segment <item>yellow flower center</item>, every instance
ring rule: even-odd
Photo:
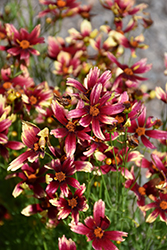
[[[128,68],[125,68],[124,71],[125,74],[128,75],[133,75],[133,73],[132,69]]]
[[[19,42],[20,46],[22,49],[26,49],[30,47],[30,45],[29,41],[25,40],[21,40],[23,41]]]
[[[59,172],[55,174],[56,176],[54,179],[58,180],[60,182],[64,181],[66,177],[64,173],[63,172]]]
[[[166,210],[167,208],[167,202],[166,201],[162,201],[160,204],[161,209]]]
[[[144,187],[139,187],[138,190],[141,195],[146,195],[146,191]]]
[[[30,98],[30,102],[32,106],[33,105],[37,103],[37,98],[32,95]]]
[[[60,7],[65,7],[66,6],[66,2],[62,0],[57,0],[57,6]]]
[[[103,236],[103,230],[99,227],[97,227],[94,231],[95,236],[101,239]]]
[[[77,196],[76,198],[68,199],[68,204],[72,209],[77,206],[77,201],[76,200]]]
[[[112,161],[112,159],[111,158],[107,158],[105,161],[106,165],[111,165]]]
[[[76,127],[76,126],[73,122],[69,121],[67,125],[66,124],[66,128],[70,131],[68,132],[74,132]]]
[[[13,85],[12,84],[11,82],[5,82],[4,84],[3,82],[3,87],[6,89],[11,89],[9,88]]]
[[[40,144],[36,143],[34,145],[34,151],[38,151],[39,149],[39,145]]]
[[[95,116],[96,116],[100,113],[99,109],[95,106],[90,106],[90,112],[89,110],[90,115]]]
[[[141,127],[138,127],[136,130],[136,132],[138,135],[139,136],[145,135],[145,128]]]

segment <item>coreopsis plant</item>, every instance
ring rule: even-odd
[[[143,32],[153,24],[149,13],[145,12],[147,5],[143,3],[136,5],[135,0],[100,0],[102,14],[105,9],[112,21],[98,24],[92,19],[99,16],[98,9],[94,9],[95,5],[85,5],[75,0],[39,0],[38,9],[34,5],[34,1],[28,0],[26,8],[28,19],[25,15],[23,5],[15,0],[8,2],[0,16],[0,73],[0,218],[1,248],[10,250],[17,249],[49,249],[70,250],[83,249],[87,250],[166,249],[167,197],[167,160],[166,95],[165,88],[157,86],[154,91],[146,91],[144,85],[148,80],[148,72],[153,70],[145,52],[145,59],[139,56],[139,50],[149,48],[144,42],[147,33]],[[150,116],[147,104],[155,96],[164,105],[161,117]],[[70,28],[66,31],[66,22],[70,16]],[[165,69],[167,66],[165,53]]]

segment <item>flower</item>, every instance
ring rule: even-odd
[[[152,138],[159,139],[167,139],[167,132],[165,131],[158,130],[154,129],[154,125],[156,124],[156,119],[153,123],[152,118],[153,117],[148,117],[146,120],[146,108],[147,107],[143,106],[143,109],[137,120],[138,121],[137,123],[135,119],[131,121],[131,125],[132,126],[128,127],[128,132],[131,133],[135,133],[136,138],[140,137],[142,142],[147,148],[151,148],[152,149],[157,148],[148,140],[147,136]],[[153,127],[153,129],[149,129],[152,127]]]
[[[152,65],[152,64],[145,65],[147,60],[146,58],[140,60],[134,64],[130,67],[128,65],[119,63],[116,58],[112,53],[108,52],[108,58],[119,67],[122,71],[122,73],[117,76],[114,82],[114,88],[117,88],[122,79],[123,80],[127,81],[128,80],[137,84],[139,80],[140,81],[143,81],[148,79],[137,75],[139,74],[148,72],[151,69]]]
[[[85,128],[79,125],[80,126],[77,125],[78,121],[76,120],[71,120],[71,121],[67,119],[66,113],[63,107],[64,106],[59,105],[56,101],[53,101],[51,105],[54,115],[54,117],[64,126],[61,128],[59,128],[51,130],[50,134],[52,134],[57,138],[61,138],[65,137],[65,149],[67,156],[67,157],[72,156],[73,156],[76,150],[76,140],[77,138],[83,141],[87,141],[91,140],[91,137],[85,132],[89,132],[90,130],[89,128]]]
[[[12,194],[15,198],[21,194],[25,189],[29,189],[33,190],[34,194],[35,197],[40,198],[44,197],[45,195],[45,193],[40,183],[45,183],[45,178],[44,173],[47,171],[46,168],[42,167],[40,169],[40,165],[38,160],[36,160],[29,166],[28,162],[27,164],[26,162],[21,168],[21,172],[9,174],[6,178],[7,179],[17,176],[23,180],[17,184],[14,189],[12,193]]]
[[[156,97],[161,100],[165,103],[167,103],[167,82],[165,86],[165,91],[160,87],[156,87],[155,89]]]
[[[105,230],[109,227],[110,223],[109,219],[105,216],[105,204],[101,199],[96,202],[95,202],[93,210],[93,218],[92,216],[88,217],[84,220],[85,226],[84,224],[79,222],[78,224],[72,223],[70,223],[71,229],[74,232],[80,234],[86,235],[88,239],[86,240],[89,241],[93,241],[92,243],[92,247],[96,250],[102,250],[102,249],[106,250],[110,249],[111,250],[118,250],[118,248],[109,240],[120,241],[124,241],[123,236],[127,236],[127,232],[117,231],[107,231]]]
[[[29,162],[33,162],[39,157],[43,158],[45,154],[45,148],[46,142],[48,142],[49,131],[48,128],[44,128],[43,130],[40,130],[37,126],[33,124],[28,122],[22,121],[22,133],[21,137],[23,142],[28,148],[25,152],[20,155],[15,159],[11,162],[7,170],[11,170],[14,171],[20,168],[24,163],[27,159]]]
[[[66,235],[63,235],[62,238],[57,239],[59,240],[58,244],[59,250],[76,250],[76,246],[74,242],[73,243],[72,239],[66,240],[68,239],[64,236]]]
[[[153,202],[144,206],[142,209],[145,211],[147,211],[152,208],[155,208],[155,210],[147,217],[146,222],[151,223],[155,221],[159,214],[161,220],[167,223],[167,194],[164,194],[160,192],[159,194],[159,198],[155,197],[155,202]]]
[[[72,216],[72,220],[77,224],[79,220],[79,211],[87,211],[88,207],[87,202],[85,196],[83,196],[83,192],[84,193],[86,188],[85,184],[83,184],[76,190],[74,194],[69,190],[69,192],[67,198],[60,197],[59,200],[55,199],[51,200],[50,201],[51,204],[57,206],[58,210],[59,208],[58,219],[65,219],[71,212]]]
[[[46,182],[48,182],[48,184],[46,188],[47,193],[50,194],[54,194],[57,190],[59,186],[61,191],[67,198],[69,191],[67,184],[75,188],[80,188],[80,184],[75,178],[71,177],[76,171],[75,167],[71,158],[67,158],[62,164],[59,159],[55,160],[52,160],[49,164],[45,165],[46,168],[54,170],[54,174],[48,174],[46,177]]]
[[[40,43],[44,43],[44,39],[43,37],[39,37],[40,31],[40,24],[35,27],[30,34],[28,31],[22,27],[19,32],[14,26],[14,25],[6,23],[6,29],[8,38],[11,43],[11,48],[10,48],[6,51],[14,56],[19,56],[19,59],[28,62],[30,55],[30,54],[39,55],[40,53],[32,47],[35,45]]]

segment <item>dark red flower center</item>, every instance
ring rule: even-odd
[[[32,106],[33,105],[37,103],[37,98],[36,97],[32,95],[30,98],[30,102]]]
[[[102,238],[104,233],[103,234],[103,230],[99,227],[97,227],[94,231],[94,233],[96,237],[101,239]]]
[[[75,132],[76,125],[72,122],[70,120],[67,125],[66,124],[66,128],[70,131],[68,132]]]
[[[100,113],[99,109],[95,106],[90,106],[90,112],[89,110],[90,115],[95,116],[96,116]]]
[[[57,0],[57,5],[58,7],[62,7],[66,6],[66,2],[62,0]]]
[[[143,127],[138,127],[136,130],[136,132],[138,135],[139,136],[145,135],[145,128]]]
[[[29,41],[25,40],[23,40],[19,42],[20,46],[22,49],[26,49],[30,47],[30,45]]]
[[[76,200],[77,196],[76,198],[68,199],[68,204],[72,209],[77,206],[77,201]]]
[[[66,178],[66,177],[65,173],[61,172],[58,172],[55,174],[56,178],[54,178],[60,182],[64,181]]]
[[[146,196],[146,189],[143,187],[139,187],[138,190],[140,194],[144,196],[145,194]]]
[[[3,86],[5,89],[9,89],[11,87],[12,83],[10,82],[5,82],[3,85]]]
[[[161,209],[166,210],[167,208],[167,201],[165,201],[163,200],[160,204]]]
[[[129,76],[133,75],[133,73],[132,69],[128,68],[126,68],[125,67],[124,72],[126,75],[131,75]]]

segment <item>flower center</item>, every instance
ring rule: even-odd
[[[101,239],[103,236],[103,230],[99,227],[97,227],[94,231],[95,236]]]
[[[4,39],[5,38],[5,34],[2,32],[0,32],[0,39]]]
[[[66,6],[66,2],[62,0],[57,0],[57,5],[58,7],[62,7]]]
[[[112,159],[111,158],[107,158],[105,161],[106,165],[111,165],[112,163]]]
[[[72,122],[70,120],[67,125],[66,124],[66,128],[70,131],[68,132],[75,132],[76,125]]]
[[[139,127],[136,129],[136,133],[139,135],[137,136],[141,136],[145,134],[145,128],[141,127]]]
[[[22,49],[26,49],[30,47],[30,45],[29,41],[25,40],[21,40],[23,41],[19,42],[20,46]]]
[[[100,113],[98,108],[95,106],[90,106],[90,112],[89,110],[90,115],[95,116],[96,116]]]
[[[30,98],[30,102],[32,106],[33,105],[37,103],[37,98],[32,95]]]
[[[38,177],[34,174],[30,174],[28,177],[28,180],[32,183],[34,183],[37,178]]]
[[[33,147],[34,151],[38,151],[39,149],[39,144],[38,143],[34,143],[34,149]]]
[[[115,156],[115,160],[113,157],[112,162],[113,165],[118,165],[120,162],[120,158],[117,156]]]
[[[68,204],[72,209],[77,206],[77,201],[76,200],[77,196],[76,198],[68,199]]]
[[[138,47],[138,42],[134,40],[135,41],[132,41],[130,42],[131,46],[136,47],[134,48]]]
[[[128,75],[133,75],[133,73],[132,69],[128,68],[125,68],[124,71],[125,74]]]
[[[116,115],[115,119],[116,119],[119,124],[124,122],[124,118],[120,115]]]
[[[166,201],[162,201],[160,204],[161,209],[166,210],[167,208],[167,202]]]
[[[10,82],[5,82],[3,85],[3,86],[5,89],[9,89],[11,87],[12,83]]]
[[[66,177],[66,175],[62,172],[58,172],[54,175],[56,175],[56,178],[54,178],[60,182],[64,181]]]
[[[138,190],[141,195],[146,195],[146,191],[144,187],[139,187]]]

